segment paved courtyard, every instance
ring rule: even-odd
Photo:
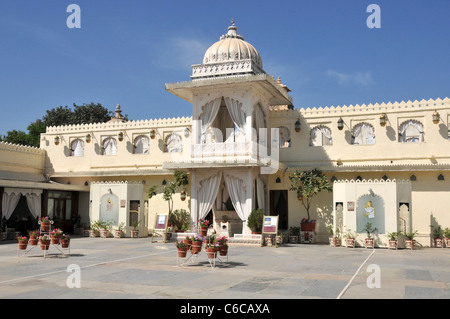
[[[63,255],[53,246],[44,257],[39,247],[30,250],[26,255],[18,253],[16,242],[0,242],[0,298],[16,299],[21,298],[78,299],[161,299],[262,299],[302,299],[306,298],[343,299],[353,298],[362,299],[413,299],[417,298],[434,299],[450,299],[450,249],[426,248],[415,250],[398,250],[331,247],[326,245],[288,244],[276,248],[245,245],[230,245],[228,260],[223,258],[213,268],[204,253],[191,264],[192,258],[183,266],[184,259],[178,259],[174,243],[152,243],[150,238],[131,239],[99,238],[72,238],[70,253]]]

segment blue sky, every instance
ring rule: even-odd
[[[201,63],[205,51],[225,33],[233,17],[240,34],[260,52],[266,73],[280,78],[291,90],[295,108],[375,103],[449,97],[450,81],[450,0],[382,0],[250,1],[205,1],[91,0],[0,0],[0,135],[14,129],[26,131],[28,125],[45,114],[46,110],[54,107],[94,102],[113,110],[119,102],[124,112],[133,120],[183,116],[191,116],[191,105],[165,91],[164,84],[190,80],[191,65]],[[381,29],[371,29],[366,26],[367,5],[378,4],[381,10]],[[81,10],[81,29],[71,29],[66,26],[68,4],[78,4]]]

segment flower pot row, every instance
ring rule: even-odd
[[[68,248],[70,244],[70,238],[68,235],[56,236],[54,235],[50,237],[46,235],[39,237],[35,235],[30,235],[30,239],[25,236],[18,237],[19,250],[26,250],[28,245],[33,246],[37,246],[39,243],[42,250],[48,250],[50,245],[50,244],[57,245],[61,245],[62,248]]]

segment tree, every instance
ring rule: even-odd
[[[104,123],[110,120],[114,116],[114,112],[105,108],[99,103],[94,103],[78,105],[74,103],[72,109],[67,106],[61,106],[47,110],[45,115],[28,126],[28,133],[16,130],[8,131],[6,136],[2,137],[4,141],[16,144],[38,147],[40,146],[40,134],[45,132],[47,126],[57,126],[83,124]],[[123,117],[127,120],[127,114]]]
[[[291,186],[290,190],[296,192],[298,198],[307,211],[308,220],[310,220],[310,208],[313,197],[319,193],[323,191],[332,192],[332,186],[329,182],[327,177],[318,169],[313,169],[315,170],[305,172],[297,171],[290,175],[289,178],[291,182]]]
[[[162,193],[163,195],[163,199],[168,202],[169,214],[169,219],[173,209],[173,200],[172,196],[176,193],[177,189],[188,184],[188,180],[187,173],[179,171],[173,172],[174,180],[167,185],[163,187]],[[148,197],[151,198],[157,194],[158,185],[154,185],[150,187],[148,193]]]

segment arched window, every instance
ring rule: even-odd
[[[363,122],[358,124],[353,127],[352,134],[352,144],[355,145],[370,145],[375,143],[375,140],[374,129],[372,125]]]
[[[310,146],[319,146],[332,145],[332,140],[331,131],[328,127],[321,125],[314,127],[310,132]]]
[[[116,139],[112,137],[108,137],[103,140],[102,155],[116,155],[117,153],[117,143]]]
[[[279,127],[279,147],[281,148],[285,148],[290,147],[291,138],[290,137],[290,132],[288,128],[284,127]]]
[[[148,137],[143,135],[136,137],[134,141],[134,154],[149,154],[149,144],[150,142]]]
[[[402,123],[399,128],[399,142],[406,143],[419,142],[423,142],[424,140],[423,124],[418,121],[414,120],[410,120]]]
[[[172,133],[166,137],[166,144],[165,142],[166,147],[165,151],[168,152],[182,152],[182,141],[181,136],[176,133]]]
[[[84,145],[85,145],[84,141],[80,139],[76,139],[71,142],[71,156],[78,157],[80,156],[84,156]]]

